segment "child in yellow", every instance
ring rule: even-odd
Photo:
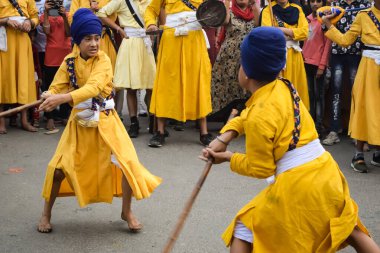
[[[165,128],[165,118],[169,118],[184,122],[187,120],[200,120],[200,140],[202,144],[207,146],[212,139],[211,135],[208,134],[206,116],[212,111],[211,106],[211,65],[207,50],[205,36],[199,23],[191,21],[196,20],[196,9],[204,0],[191,0],[185,1],[179,0],[175,1],[171,0],[152,0],[145,13],[145,24],[148,31],[153,31],[158,29],[156,25],[161,9],[164,8],[166,18],[165,27],[178,27],[175,29],[168,29],[163,32],[160,42],[157,63],[157,70],[152,95],[150,110],[157,118],[157,124],[158,132],[150,139],[149,146],[154,147],[161,147],[165,141],[164,126]]]
[[[285,79],[277,78],[286,61],[286,42],[282,32],[278,28],[260,27],[253,30],[244,40],[241,47],[241,67],[239,75],[239,84],[253,94],[246,104],[247,108],[240,115],[229,122],[223,129],[217,139],[210,143],[210,147],[203,150],[203,158],[213,158],[215,163],[230,161],[231,170],[242,175],[263,179],[267,178],[269,186],[242,208],[223,235],[226,245],[231,247],[231,253],[282,253],[286,252],[319,253],[332,253],[348,244],[352,244],[358,252],[380,252],[379,248],[367,234],[365,227],[361,224],[356,203],[351,199],[347,182],[335,161],[320,143],[313,121],[292,83]],[[242,133],[246,135],[246,154],[226,151],[228,143]]]
[[[123,38],[117,55],[114,79],[114,84],[116,89],[127,89],[127,98],[128,110],[131,123],[128,133],[131,139],[139,136],[139,122],[137,118],[137,91],[141,89],[146,89],[147,105],[149,108],[151,93],[153,86],[156,69],[155,59],[152,48],[152,42],[150,36],[146,35],[143,18],[146,8],[149,4],[151,0],[128,0],[132,9],[130,10],[125,0],[112,0],[97,12],[97,16],[107,25],[115,29]],[[119,26],[109,17],[117,13]],[[135,18],[140,21],[138,23]]]
[[[69,102],[74,106],[68,122],[54,155],[48,166],[42,195],[45,199],[44,210],[38,226],[38,231],[46,233],[51,232],[52,228],[50,223],[52,207],[57,196],[66,196],[75,194],[81,207],[91,203],[100,202],[106,202],[111,203],[114,195],[123,197],[123,203],[121,217],[127,221],[130,230],[138,231],[143,227],[131,212],[131,195],[138,199],[147,198],[160,183],[161,179],[151,174],[143,166],[139,161],[132,143],[114,108],[114,103],[112,98],[113,88],[112,79],[113,75],[110,61],[107,55],[99,49],[100,37],[102,29],[101,21],[89,10],[84,8],[78,10],[74,16],[71,31],[74,42],[78,45],[80,52],[69,54],[60,67],[48,91],[42,97],[46,99],[40,107],[40,110],[50,111],[60,104]]]
[[[380,0],[375,0],[375,4],[372,8],[362,11],[358,15],[348,31],[344,34],[340,33],[331,23],[329,20],[333,15],[322,17],[328,31],[324,34],[331,40],[344,47],[351,45],[360,36],[363,43],[365,44],[360,63],[353,87],[352,92],[351,109],[348,135],[357,140],[356,149],[356,153],[352,161],[351,166],[356,172],[367,172],[368,169],[364,160],[363,148],[365,141],[377,148],[370,163],[376,166],[380,166],[380,105],[379,101],[380,95]]]
[[[114,40],[113,42],[113,34],[112,30],[108,27],[104,26],[103,28],[100,45],[100,49],[107,54],[111,61],[113,72],[115,69],[115,65],[117,52],[115,47],[116,45]],[[69,15],[68,19],[70,24],[72,23],[73,16],[79,8],[89,8],[95,13],[109,2],[111,0],[72,0],[70,7]],[[113,21],[117,20],[117,14],[109,16]],[[73,52],[75,52],[79,49],[74,45]]]
[[[0,43],[0,112],[3,112],[3,104],[27,104],[33,102],[37,99],[34,71],[33,55],[31,42],[28,33],[38,25],[38,12],[34,0],[0,0],[0,38],[6,39],[6,42],[2,39]],[[33,132],[38,130],[28,122],[27,114],[27,110],[21,111],[21,121],[23,129]],[[0,116],[0,134],[6,134],[5,119]]]
[[[305,106],[309,111],[309,99],[307,78],[302,53],[302,49],[300,48],[299,41],[304,41],[308,37],[309,28],[307,19],[300,6],[294,3],[291,3],[287,0],[278,0],[270,2],[273,10],[274,22],[272,25],[272,22],[269,7],[264,8],[261,15],[261,26],[275,26],[281,28],[287,39],[287,58],[285,68],[282,72],[282,76],[292,82],[295,86]]]

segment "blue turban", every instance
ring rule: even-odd
[[[98,17],[90,10],[86,8],[81,8],[77,10],[73,16],[73,21],[71,27],[71,35],[74,41],[77,45],[79,45],[84,37],[89,35],[96,34],[101,35],[102,31],[102,24]]]
[[[258,81],[273,81],[284,67],[286,62],[286,43],[284,34],[280,29],[271,27],[259,27],[253,29],[244,39],[241,45],[241,65],[248,78],[257,80]]]

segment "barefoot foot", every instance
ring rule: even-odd
[[[136,233],[140,232],[143,227],[143,226],[137,219],[133,214],[132,212],[129,212],[125,214],[122,211],[121,215],[121,219],[127,222],[129,229],[131,232]]]
[[[50,218],[52,217],[46,215],[42,215],[42,217],[40,219],[37,230],[41,233],[48,233],[52,232],[52,227],[50,222]]]
[[[30,132],[37,132],[38,130],[38,129],[34,127],[28,122],[29,123],[23,123],[22,126],[23,129]]]

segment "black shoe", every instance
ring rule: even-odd
[[[212,140],[213,142],[214,137],[209,133],[201,135],[200,136],[200,141],[202,145],[207,146],[209,145]]]
[[[164,134],[160,134],[160,132],[156,132],[150,140],[148,144],[151,147],[162,147],[165,142],[165,136]]]
[[[351,166],[355,172],[363,173],[367,173],[368,171],[368,169],[363,156],[354,156],[354,158],[352,160]]]
[[[184,128],[184,122],[177,121],[176,123],[175,121],[175,124],[173,128],[175,131],[182,131],[186,130]]]
[[[373,160],[372,158],[371,164],[375,166],[380,167],[380,155],[376,156],[375,157],[375,152],[373,155]]]
[[[129,131],[128,129],[128,133],[130,137],[131,138],[137,138],[139,134],[139,124],[138,122],[136,123],[132,123],[130,126]]]

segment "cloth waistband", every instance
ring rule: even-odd
[[[301,49],[299,41],[289,40],[287,40],[286,43],[286,47],[288,48],[292,48],[297,51],[300,52],[302,52],[302,49]]]
[[[277,161],[276,166],[276,174],[266,179],[267,183],[270,184],[274,183],[276,176],[289,170],[307,163],[312,161],[316,159],[322,155],[326,151],[321,144],[319,139],[316,139],[306,145],[287,152],[284,155],[281,159]]]
[[[106,99],[97,97],[98,98],[92,98],[88,99],[85,101],[80,103],[73,108],[78,109],[83,109],[83,111],[79,112],[75,115],[75,119],[78,123],[80,125],[84,127],[97,127],[99,120],[100,112],[113,109],[115,107],[115,103],[113,99],[113,98]]]
[[[144,43],[149,54],[153,54],[152,47],[152,42],[150,36],[147,36],[146,33],[145,29],[141,28],[129,27],[124,27],[124,30],[127,36],[133,38],[139,38],[143,39]]]
[[[19,22],[17,23],[22,24],[27,18],[23,16],[12,16],[7,18],[9,18],[9,20],[13,20]]]
[[[369,50],[365,49],[367,50],[363,50],[362,55],[362,57],[366,57],[374,60],[377,65],[380,65],[380,50]]]
[[[167,28],[172,27],[175,29],[174,35],[177,36],[184,36],[188,35],[189,31],[193,31],[202,30],[205,40],[207,49],[211,47],[210,46],[206,32],[202,29],[202,27],[198,21],[197,23],[196,12],[194,11],[183,11],[185,12],[181,12],[173,14],[168,14],[166,17],[166,23],[165,25]]]

